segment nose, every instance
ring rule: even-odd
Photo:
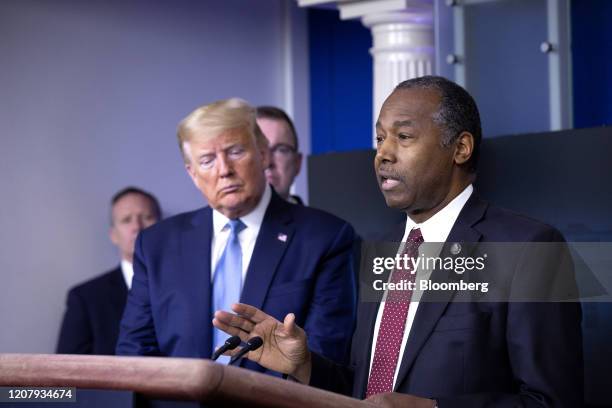
[[[145,224],[144,219],[143,217],[138,216],[133,218],[136,220],[134,221],[132,226],[136,232],[139,232],[145,228]]]
[[[272,170],[276,168],[276,163],[275,156],[272,151],[270,151],[269,158],[269,164],[267,168],[268,169]]]
[[[393,137],[386,137],[382,142],[377,145],[377,152],[375,157],[375,161],[377,164],[384,163],[395,162],[395,156],[396,144]]]
[[[229,161],[225,154],[221,154],[217,157],[217,161],[219,176],[222,177],[227,177],[233,174],[233,169],[232,164],[230,159]]]

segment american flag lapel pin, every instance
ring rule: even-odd
[[[282,242],[286,242],[287,240],[287,234],[281,233],[279,233],[277,237],[278,240]]]

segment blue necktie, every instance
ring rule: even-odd
[[[240,300],[240,295],[242,283],[242,253],[238,235],[247,226],[239,219],[229,220],[228,225],[231,230],[226,246],[216,266],[213,281],[213,286],[212,313],[219,310],[231,311],[230,306]],[[213,327],[213,351],[224,344],[229,335]],[[230,357],[226,356],[221,356],[217,361],[221,363],[228,363]]]

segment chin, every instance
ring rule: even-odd
[[[223,208],[228,212],[231,212],[232,214],[236,214],[240,217],[253,210],[257,202],[254,201],[251,196],[247,197],[243,197],[239,200],[234,200],[222,203]]]
[[[284,196],[289,196],[289,188],[284,189],[279,186],[280,187],[273,186],[275,190],[279,195]]]
[[[244,200],[233,200],[229,201],[228,199],[228,201],[221,203],[222,207],[232,212],[240,212],[240,211],[245,205]]]
[[[410,207],[411,203],[410,204],[407,200],[400,198],[402,197],[396,197],[384,195],[385,200],[386,204],[389,208],[401,211],[405,211]]]
[[[402,204],[394,201],[386,201],[387,207],[388,207],[392,209],[397,210],[403,211],[405,208]]]

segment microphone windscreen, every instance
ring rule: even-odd
[[[250,349],[252,351],[257,349],[263,345],[263,340],[262,338],[257,336],[258,337],[254,337],[248,340],[247,345]]]
[[[240,337],[238,336],[232,336],[225,341],[225,345],[228,347],[227,350],[232,350],[240,345],[241,341]]]

